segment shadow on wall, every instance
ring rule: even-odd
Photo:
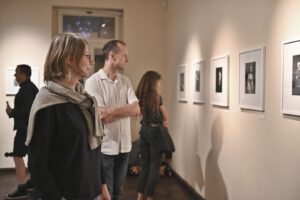
[[[200,155],[199,154],[199,149],[196,149],[195,160],[195,173],[196,171],[195,182],[196,186],[198,186],[200,190],[202,190],[204,186],[204,176],[202,164],[202,160]],[[193,123],[196,125],[196,130],[195,134],[196,138],[194,140],[194,146],[197,147],[198,147],[198,143],[200,135],[197,133],[201,132],[201,126],[199,122],[199,118],[195,117],[193,117],[194,121]],[[196,113],[204,113],[200,111]]]
[[[205,175],[206,187],[206,193],[205,191],[206,200],[228,200],[228,195],[224,179],[223,178],[220,168],[218,164],[219,156],[222,148],[223,140],[223,123],[222,119],[219,115],[214,121],[213,123],[211,135],[211,139],[212,147],[210,151],[209,152],[206,163]]]
[[[201,159],[199,155],[196,155],[197,159],[196,157],[196,183],[201,191],[204,186],[204,180],[202,170],[202,166]]]

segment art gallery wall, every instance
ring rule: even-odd
[[[296,200],[300,199],[299,187],[300,183],[300,118],[281,115],[281,85],[282,41],[300,37],[300,15],[298,11],[300,0],[189,0],[185,1],[177,0],[168,1],[168,8],[166,12],[166,65],[163,70],[165,103],[170,113],[170,129],[177,149],[172,161],[172,165],[176,172],[181,176],[207,200]],[[256,48],[266,46],[266,76],[265,113],[241,110],[239,106],[239,53],[244,50]],[[229,109],[210,106],[210,58],[230,54],[229,91]],[[193,77],[191,65],[203,59],[206,61],[205,96],[205,105],[194,105],[192,101]],[[178,102],[176,96],[176,67],[187,63],[187,103]]]
[[[164,11],[160,0],[89,0],[85,1],[75,0],[48,0],[44,1],[32,0],[22,1],[12,0],[8,1],[0,0],[0,113],[0,168],[13,167],[12,160],[3,158],[3,153],[11,150],[13,141],[12,120],[8,119],[5,113],[5,101],[13,102],[13,97],[6,97],[4,91],[4,69],[22,63],[27,63],[40,70],[41,76],[44,60],[51,38],[52,28],[52,6],[124,9],[124,39],[128,44],[130,56],[130,63],[126,72],[136,86],[143,72],[150,68],[163,72],[164,101],[170,113],[170,131],[174,139],[176,150],[171,164],[175,171],[204,197],[209,200],[298,200],[300,196],[299,188],[300,182],[300,120],[296,117],[282,116],[281,111],[281,45],[282,41],[300,37],[299,0],[176,0],[169,0],[167,10]],[[239,52],[257,47],[266,46],[266,80],[265,109],[264,113],[241,110],[239,106]],[[210,58],[230,54],[229,90],[229,109],[210,106]],[[193,105],[192,100],[192,64],[203,59],[206,60],[205,105]],[[177,101],[176,86],[176,67],[187,63],[187,95],[188,103],[181,103]]]
[[[100,9],[116,9],[124,11],[123,22],[123,39],[128,43],[129,55],[129,63],[125,72],[130,78],[135,88],[142,74],[148,69],[154,69],[160,71],[164,61],[163,54],[163,39],[164,35],[163,20],[164,11],[162,6],[161,1],[135,0],[88,0],[84,1],[76,0],[47,0],[43,1],[33,0],[20,1],[16,0],[0,0],[0,97],[0,168],[14,167],[12,159],[3,158],[4,152],[11,151],[12,147],[14,134],[13,130],[13,120],[8,118],[5,112],[6,101],[13,105],[13,97],[9,97],[5,96],[4,86],[5,86],[4,80],[5,68],[14,68],[17,64],[24,63],[31,65],[34,68],[40,69],[40,86],[42,86],[42,82],[43,66],[45,58],[52,36],[52,6],[67,7],[78,7]]]

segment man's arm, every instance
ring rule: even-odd
[[[116,108],[100,108],[100,110],[101,120],[105,123],[111,123],[116,121],[122,118],[135,116],[140,114],[140,110],[139,103],[137,102],[133,102],[135,103],[127,104],[124,106]]]
[[[30,113],[31,107],[35,98],[35,94],[30,90],[27,88],[25,89],[23,89],[21,94],[20,97],[22,100],[22,104],[17,107],[16,107],[10,111],[9,117],[14,118],[28,118]]]

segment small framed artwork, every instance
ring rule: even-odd
[[[19,89],[19,85],[16,80],[14,75],[15,73],[15,69],[13,68],[6,68],[5,71],[5,92],[6,96],[15,96],[17,93]],[[39,73],[38,69],[32,69],[31,81],[38,87],[39,83]]]
[[[193,67],[193,78],[194,82],[193,87],[193,102],[196,103],[204,103],[204,88],[205,69],[205,65],[204,61],[199,61],[201,62],[194,63],[192,69]]]
[[[177,97],[178,101],[182,101],[185,102],[187,101],[186,94],[186,66],[184,65],[177,67]]]
[[[282,110],[283,114],[293,115],[300,116],[300,40],[293,40],[295,41],[291,41],[285,42],[283,44],[283,61],[282,72],[283,70],[282,77]]]
[[[240,100],[240,106],[242,109],[246,109],[260,111],[264,111],[264,107],[265,73],[265,47],[260,48],[247,51],[240,53],[239,58],[239,71],[240,97],[239,102]]]
[[[229,57],[230,56],[226,55],[225,56],[213,58],[211,61],[211,104],[217,106],[228,107],[229,105],[229,76]]]

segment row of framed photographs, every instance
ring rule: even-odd
[[[264,46],[260,48],[254,49],[242,52],[239,55],[239,96],[240,108],[245,109],[254,110],[263,112],[265,108],[265,80],[266,58],[266,50]],[[295,115],[300,116],[300,40],[295,40],[291,41],[283,42],[282,53],[282,113],[290,115]],[[210,76],[210,100],[212,105],[224,107],[229,107],[229,55],[211,58]],[[193,93],[193,103],[204,103],[205,73],[205,61],[200,61],[192,65]],[[179,101],[187,102],[187,97],[186,93],[187,87],[186,80],[187,82],[186,66],[184,65],[177,68],[177,97]]]

